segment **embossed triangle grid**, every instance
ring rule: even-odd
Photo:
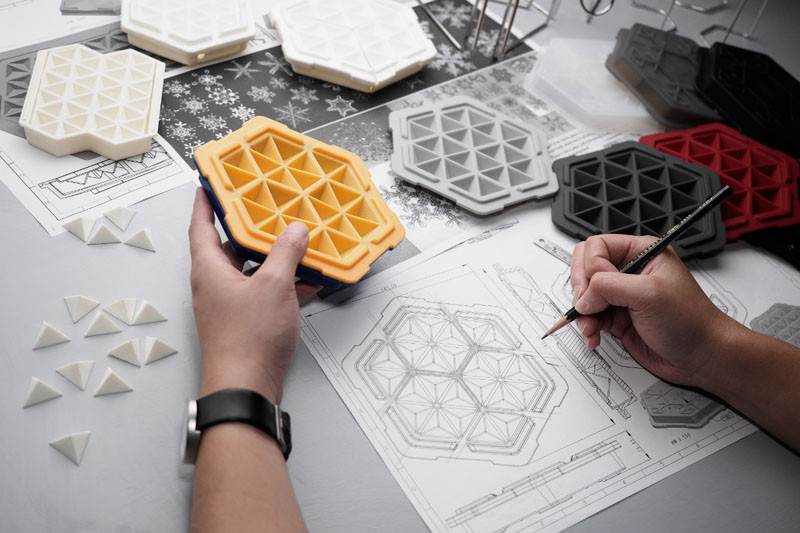
[[[772,149],[722,124],[710,124],[671,133],[649,135],[641,138],[641,142],[678,158],[710,168],[719,174],[721,185],[730,185],[734,193],[721,207],[729,243],[744,234],[771,227],[782,227],[800,222],[800,195],[798,191],[798,177],[800,166],[796,160],[781,152]]]
[[[751,328],[756,331],[784,341],[794,345],[800,347],[800,307],[792,305],[778,303],[773,305],[765,312],[752,320],[750,323]]]
[[[280,4],[271,10],[270,18],[283,37],[282,51],[296,72],[367,92],[372,92],[416,72],[435,57],[436,51],[434,45],[425,35],[412,9],[394,2],[382,0],[338,0],[334,3],[322,0],[302,0],[298,2]]]
[[[530,199],[539,199],[555,193],[557,186],[546,149],[546,139],[541,132],[514,120],[469,97],[456,97],[430,105],[393,112],[390,117],[394,146],[392,168],[397,175],[410,182],[427,188],[455,202],[465,209],[481,215],[497,212],[509,205]]]
[[[642,404],[647,412],[654,427],[676,427],[697,428],[704,427],[715,416],[725,409],[724,405],[699,392],[687,389],[661,381],[658,381],[642,392],[641,397]]]
[[[712,170],[683,161],[637,142],[624,142],[590,154],[565,158],[556,161],[553,166],[561,186],[552,207],[552,220],[560,230],[583,240],[593,234],[612,233],[661,236],[720,188],[719,178]],[[683,259],[713,254],[721,250],[725,242],[724,226],[718,209],[698,221],[672,244],[676,251]]]

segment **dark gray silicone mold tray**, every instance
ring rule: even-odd
[[[546,139],[543,133],[510,118],[469,97],[456,97],[430,105],[391,112],[390,118],[394,147],[392,170],[403,179],[426,188],[454,201],[464,209],[480,215],[485,215],[497,212],[509,205],[531,199],[538,199],[554,194],[557,189],[557,184],[546,149]]]
[[[642,392],[641,397],[642,404],[649,416],[651,424],[656,428],[676,427],[697,428],[704,427],[712,418],[725,409],[724,405],[696,391],[672,385],[665,382],[658,382]]]
[[[637,142],[624,142],[596,152],[556,160],[553,165],[560,187],[552,208],[552,220],[557,227],[568,234],[581,239],[600,233],[621,233],[637,235],[662,235],[720,188],[719,177],[713,170],[684,161]],[[716,209],[699,220],[672,244],[679,256],[685,259],[713,254],[721,250],[726,241],[725,228],[722,221],[720,210]]]
[[[750,325],[753,330],[787,342],[796,346],[800,347],[800,307],[781,303],[778,303],[771,306],[768,310],[751,321]]]
[[[681,129],[709,122],[720,122],[720,117],[699,95],[695,86],[701,63],[701,56],[708,50],[700,47],[690,39],[640,24],[634,24],[632,28],[619,30],[615,49],[606,61],[606,66],[611,73],[628,87],[642,102],[655,119],[670,128]]]

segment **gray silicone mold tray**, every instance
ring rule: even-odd
[[[708,50],[700,47],[690,39],[640,24],[634,24],[632,28],[619,30],[615,49],[606,61],[606,67],[638,97],[656,120],[671,128],[680,129],[708,122],[720,122],[721,118],[698,94],[695,84],[700,68],[702,56]]]
[[[474,99],[466,97],[455,97],[431,105],[392,112],[390,118],[394,147],[392,166],[395,173],[403,179],[431,190],[453,201],[462,208],[480,215],[485,215],[497,212],[509,205],[531,199],[538,199],[554,194],[558,187],[546,149],[546,139],[543,133],[499,113]]]
[[[658,428],[675,427],[698,428],[704,427],[712,418],[725,409],[724,405],[698,392],[659,381],[641,393],[641,401],[650,418],[651,425]]]
[[[800,307],[781,303],[776,303],[765,312],[752,320],[749,324],[753,330],[759,332],[800,347]]]
[[[713,170],[684,161],[637,142],[624,142],[596,152],[560,159],[554,162],[553,167],[558,177],[560,187],[552,208],[552,220],[557,227],[568,234],[581,239],[600,233],[620,233],[638,235],[662,235],[720,188],[719,177]],[[672,244],[679,256],[685,259],[713,254],[721,250],[727,240],[720,210],[716,209],[699,220]]]

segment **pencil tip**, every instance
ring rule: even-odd
[[[546,334],[542,336],[540,340],[544,340],[547,336],[548,338],[549,333],[546,333]]]

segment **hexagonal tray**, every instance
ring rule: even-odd
[[[571,121],[585,129],[594,131],[633,132],[645,132],[662,131],[661,127],[637,98],[605,68],[604,62],[614,48],[614,41],[579,39],[556,38],[551,41],[544,55],[539,57],[534,69],[526,80],[526,87],[534,96],[544,99]],[[592,80],[589,85],[585,80]]]
[[[123,0],[121,14],[121,29],[127,33],[129,42],[135,46],[169,59],[188,65],[214,60],[235,54],[244,49],[248,41],[255,36],[255,25],[251,0]]]
[[[282,48],[284,55],[295,72],[362,91],[371,93],[414,73],[433,60],[437,49],[425,35],[414,12],[410,7],[386,0],[301,0],[293,3],[280,3],[270,11],[270,19],[283,38]]]
[[[725,119],[753,138],[796,155],[800,152],[800,82],[790,74],[768,55],[722,43],[715,43],[704,57],[701,71],[696,81],[697,89],[707,100],[712,102]]]
[[[616,47],[606,61],[606,67],[638,97],[656,120],[671,128],[679,129],[709,122],[719,122],[721,117],[696,93],[695,82],[700,68],[701,56],[706,51],[690,39],[640,24],[635,24],[629,29],[621,29],[617,35]]]
[[[781,303],[776,303],[761,315],[751,320],[750,325],[753,330],[800,347],[800,307]]]
[[[725,409],[724,405],[696,391],[676,386],[665,382],[659,381],[641,393],[641,401],[650,418],[651,425],[658,428],[678,427],[693,428],[700,428],[705,426],[712,418]]]
[[[19,122],[24,129],[29,143],[57,156],[62,156],[86,150],[91,150],[107,158],[119,160],[146,152],[150,147],[152,137],[157,133],[165,64],[133,50],[126,50],[102,54],[80,44],[74,44],[38,51]]]
[[[290,222],[300,221],[310,229],[309,247],[297,271],[298,276],[331,288],[356,282],[364,276],[372,263],[385,251],[401,242],[406,233],[398,218],[388,207],[375,186],[364,163],[352,153],[320,142],[264,117],[257,117],[248,121],[239,129],[217,141],[206,143],[195,152],[195,161],[201,175],[201,182],[233,247],[241,257],[261,262],[265,259],[277,237]]]
[[[733,241],[743,234],[770,227],[782,227],[800,222],[800,197],[798,193],[798,176],[800,169],[797,160],[761,144],[722,124],[711,124],[676,132],[644,136],[639,141],[661,151],[687,161],[710,168],[719,174],[721,185],[729,185],[735,192],[722,206],[722,216],[727,232],[727,241]]]
[[[550,161],[546,148],[546,139],[543,133],[510,118],[469,97],[455,97],[430,105],[392,112],[390,118],[394,147],[392,166],[395,173],[403,179],[426,188],[454,201],[461,207],[479,215],[494,213],[512,204],[531,199],[539,199],[556,193],[558,185],[550,168]]]
[[[552,221],[559,229],[577,238],[584,239],[594,234],[607,233],[622,233],[638,235],[662,235],[720,188],[719,178],[714,171],[679,159],[637,142],[624,142],[596,152],[557,160],[552,164],[561,185],[552,207]],[[679,256],[685,259],[713,254],[721,250],[726,241],[720,211],[716,209],[699,220],[672,244]]]

